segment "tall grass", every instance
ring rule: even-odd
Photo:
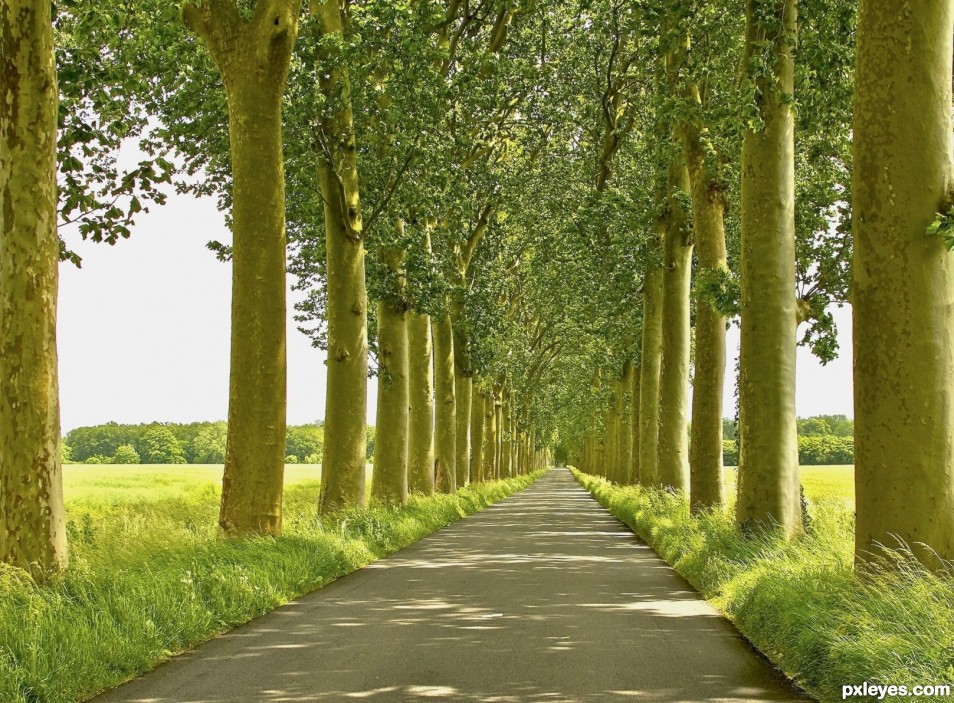
[[[809,503],[810,527],[807,533],[789,543],[772,536],[746,540],[737,533],[730,512],[713,512],[691,519],[685,495],[636,487],[616,487],[603,479],[573,471],[583,486],[736,623],[740,631],[778,666],[821,701],[842,701],[842,685],[914,685],[954,684],[954,573],[931,574],[901,548],[894,553],[895,562],[875,571],[862,581],[852,575],[854,514],[841,497],[820,498]],[[905,701],[930,699],[909,697]]]
[[[90,493],[69,502],[68,521],[72,566],[63,580],[48,586],[37,586],[21,571],[0,565],[0,701],[7,703],[80,701],[153,667],[162,660],[403,547],[526,486],[540,474],[464,488],[454,494],[412,498],[406,507],[346,511],[329,520],[316,517],[318,485],[312,481],[286,487],[284,510],[285,537],[220,540],[216,530],[218,490],[214,484],[195,483],[159,500],[144,494],[139,500],[109,501]]]

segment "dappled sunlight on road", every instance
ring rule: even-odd
[[[343,578],[328,587],[219,638],[103,698],[101,702],[216,703],[247,701],[278,703],[355,700],[384,701],[434,700],[487,702],[734,701],[801,701],[742,640],[731,625],[622,525],[578,487],[566,471],[555,471],[527,490],[432,535],[408,549]]]

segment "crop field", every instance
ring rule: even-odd
[[[850,465],[835,465],[833,466],[800,466],[800,480],[805,492],[806,497],[811,501],[818,501],[824,499],[843,499],[852,505],[854,501],[854,467]],[[737,476],[737,468],[727,466],[725,479],[727,496],[735,495]]]
[[[64,466],[64,492],[67,503],[113,505],[137,503],[155,503],[170,499],[207,496],[217,498],[220,491],[223,467],[219,464],[197,465],[103,465],[69,464]],[[313,492],[316,501],[321,473],[321,464],[287,464],[285,468],[285,487],[295,486],[299,492]],[[372,467],[368,464],[367,479],[370,486]]]

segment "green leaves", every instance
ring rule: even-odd
[[[717,269],[701,269],[696,273],[694,284],[696,295],[701,299],[709,302],[718,313],[727,318],[733,318],[740,314],[741,289],[739,276],[726,268]]]
[[[945,213],[936,213],[935,219],[927,228],[926,233],[931,236],[939,236],[943,238],[946,247],[948,251],[954,250],[954,205]]]

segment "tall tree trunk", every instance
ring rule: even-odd
[[[404,251],[390,249],[383,253],[387,269],[396,282],[395,291],[378,303],[378,345],[379,375],[375,435],[375,453],[371,491],[372,498],[383,503],[403,505],[407,503],[408,477],[409,362],[406,288],[403,269]]]
[[[723,395],[726,357],[725,344],[725,319],[708,298],[698,296],[696,302],[695,333],[695,367],[692,408],[692,439],[690,449],[690,493],[692,509],[696,511],[711,508],[721,508],[724,504],[723,463]],[[728,270],[724,226],[724,197],[707,173],[703,144],[704,132],[693,128],[687,134],[686,149],[690,177],[694,232],[697,250],[700,277],[718,275]],[[698,102],[698,90],[693,87],[693,94]]]
[[[491,481],[495,479],[495,465],[497,438],[496,413],[495,399],[492,390],[485,395],[484,408],[484,436],[482,476],[484,480]]]
[[[640,396],[639,475],[641,485],[654,486],[659,484],[659,475],[657,457],[660,390],[660,375],[662,344],[662,289],[663,275],[661,269],[653,269],[644,277],[643,296],[643,307]]]
[[[326,42],[325,70],[321,71],[320,89],[331,107],[321,121],[319,132],[319,179],[324,210],[326,236],[328,349],[325,433],[319,507],[322,515],[344,507],[366,505],[367,325],[367,297],[365,279],[365,254],[359,200],[358,174],[349,77],[336,42]],[[342,18],[337,0],[319,0],[313,6],[323,35],[343,37]]]
[[[502,440],[502,473],[504,477],[509,478],[515,475],[512,456],[513,452],[513,420],[510,396],[509,392],[505,390],[503,397],[502,415],[503,419]]]
[[[495,471],[495,476],[498,480],[504,477],[503,470],[503,390],[498,390],[495,395],[495,423],[497,428],[495,462],[494,461]]]
[[[641,364],[634,364],[632,375],[631,396],[631,409],[632,437],[631,462],[629,473],[631,485],[641,484],[640,467],[640,431],[641,427],[640,414],[640,405],[642,370]]]
[[[951,165],[952,43],[954,4],[951,0],[911,0],[901,8],[891,3],[861,0],[859,13],[854,121],[853,219],[854,223],[854,371],[856,491],[856,555],[865,562],[878,552],[876,543],[893,546],[902,538],[931,569],[940,567],[937,557],[954,560],[954,271],[954,263],[940,236],[925,236],[937,212],[947,212],[954,201],[954,176]]]
[[[511,457],[512,475],[517,476],[521,474],[521,468],[519,464],[519,440],[518,417],[515,409],[511,423]]]
[[[794,67],[791,49],[796,30],[796,0],[747,0],[747,64],[759,66],[758,55],[766,51],[773,75],[753,78],[760,93],[760,114],[764,125],[761,131],[745,130],[742,159],[741,298],[740,459],[736,520],[743,531],[765,529],[776,524],[789,534],[800,528],[800,501],[795,413],[796,314],[794,230],[794,128],[790,97],[794,91]]]
[[[225,534],[281,534],[286,411],[286,252],[284,170],[282,150],[281,103],[293,45],[297,34],[298,10],[291,2],[260,0],[251,19],[243,21],[235,8],[204,2],[184,6],[183,22],[203,40],[222,76],[228,99],[230,149],[233,187],[232,228],[233,232],[230,382],[228,427],[219,524]]]
[[[452,308],[452,319],[454,335],[454,346],[456,410],[456,457],[457,487],[464,487],[469,479],[470,456],[471,452],[470,420],[473,389],[473,368],[470,357],[465,315],[462,302],[457,301]],[[466,283],[466,271],[460,276]]]
[[[471,483],[483,481],[483,432],[485,409],[484,405],[485,401],[483,393],[475,390],[472,395],[471,417],[470,415],[472,451],[470,461],[470,479]]]
[[[409,312],[408,328],[409,350],[408,384],[409,388],[408,443],[408,487],[410,491],[430,495],[434,492],[434,400],[433,355],[430,316]]]
[[[690,282],[692,251],[692,234],[688,213],[684,211],[678,194],[689,192],[688,171],[682,159],[671,165],[669,175],[668,211],[664,240],[662,327],[662,348],[659,386],[658,463],[659,482],[664,486],[682,490],[689,489],[688,438],[688,394],[690,347]]]
[[[605,476],[611,481],[619,483],[618,467],[619,459],[618,445],[620,424],[618,412],[619,384],[615,379],[612,384],[613,393],[610,398],[605,418],[606,444],[605,464],[604,468]]]
[[[633,424],[632,413],[633,407],[632,396],[634,369],[632,361],[627,359],[623,366],[621,379],[619,383],[620,420],[619,439],[619,482],[623,485],[629,485],[633,484],[632,465],[633,435]]]
[[[0,7],[0,62],[3,78],[3,97],[0,101],[0,561],[31,571],[39,581],[67,567],[68,559],[62,482],[56,337],[56,317],[59,242],[57,232],[56,145],[58,100],[50,3],[36,0],[6,0]]]
[[[409,398],[408,433],[408,486],[410,491],[430,495],[434,492],[434,359],[430,316],[409,311],[408,323],[409,357],[408,376]],[[424,228],[424,246],[427,253],[431,252],[430,229]]]
[[[435,363],[435,485],[438,492],[449,493],[457,490],[455,461],[456,457],[456,401],[454,367],[454,352],[452,322],[449,314],[445,314],[433,324],[433,340]]]

